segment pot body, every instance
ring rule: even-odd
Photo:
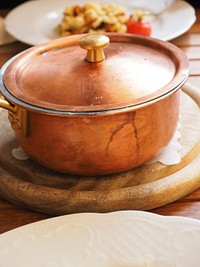
[[[132,169],[143,164],[158,155],[169,142],[176,130],[179,114],[180,89],[188,77],[189,71],[189,62],[182,50],[171,44],[155,39],[129,34],[109,34],[103,35],[93,34],[84,36],[80,35],[53,40],[47,44],[42,44],[27,50],[7,62],[2,68],[0,75],[0,90],[5,99],[0,101],[0,106],[9,110],[9,119],[15,132],[18,142],[27,154],[41,164],[60,172],[78,175],[103,175],[116,173]]]
[[[147,105],[136,109],[114,114],[95,116],[74,116],[45,114],[34,111],[28,111],[28,135],[24,136],[16,123],[11,120],[12,126],[15,132],[16,137],[20,145],[28,155],[39,163],[57,171],[71,174],[82,175],[102,175],[120,172],[134,168],[150,160],[160,153],[164,147],[168,144],[176,130],[179,114],[180,89],[153,103]]]

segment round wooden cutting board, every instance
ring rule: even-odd
[[[186,83],[182,89],[181,96],[181,114],[180,118],[181,130],[181,136],[180,140],[181,148],[181,163],[172,165],[165,165],[158,162],[147,164],[129,171],[113,175],[90,177],[84,177],[62,174],[48,169],[38,164],[31,159],[19,160],[13,156],[13,150],[19,147],[15,139],[14,135],[7,118],[7,111],[0,109],[0,197],[18,205],[40,212],[55,215],[59,215],[80,212],[104,212],[133,209],[142,210],[147,210],[167,204],[176,200],[192,192],[200,186],[200,90],[190,84]]]

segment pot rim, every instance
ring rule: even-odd
[[[101,110],[81,111],[64,111],[52,109],[45,108],[33,105],[25,102],[17,98],[10,93],[7,89],[2,82],[2,78],[0,81],[0,92],[3,87],[3,95],[6,99],[8,98],[10,102],[15,105],[19,106],[25,109],[25,110],[34,111],[50,115],[71,116],[97,116],[112,115],[121,113],[126,112],[131,112],[149,105],[149,104],[153,104],[165,98],[179,90],[184,84],[186,82],[187,78],[187,76],[184,80],[170,91],[167,92],[167,93],[155,98],[142,103],[125,107],[117,108],[118,109]],[[1,79],[1,75],[0,73],[0,77]]]

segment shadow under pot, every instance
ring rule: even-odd
[[[166,146],[174,135],[178,122],[179,112],[180,90],[188,77],[189,69],[188,59],[179,48],[170,43],[148,37],[126,34],[109,33],[104,35],[94,34],[65,37],[32,47],[8,61],[1,69],[0,87],[4,99],[0,99],[0,106],[8,110],[10,122],[19,144],[30,157],[43,165],[60,172],[79,175],[103,175],[126,171],[141,165],[157,156]]]

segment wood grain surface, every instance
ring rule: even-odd
[[[196,10],[197,20],[195,24],[191,28],[188,32],[170,42],[178,46],[185,52],[188,57],[190,61],[190,75],[187,81],[200,88],[200,10]],[[26,224],[44,219],[53,216],[39,212],[31,211],[29,207],[27,207],[25,202],[23,208],[20,208],[18,205],[12,204],[5,200],[1,199],[0,202],[0,233],[7,231]],[[188,217],[193,218],[200,219],[200,188],[191,193],[171,203],[158,208],[149,210],[151,212],[163,215],[179,215]],[[28,46],[20,42],[16,42],[10,45],[0,46],[0,67],[4,63],[10,58],[24,49],[28,48]],[[0,10],[0,15],[5,16],[9,10]],[[197,171],[199,171],[200,167],[197,166]],[[179,190],[177,187],[177,191]]]

